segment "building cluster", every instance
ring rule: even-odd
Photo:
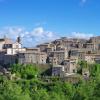
[[[26,48],[22,47],[21,41],[19,36],[14,43],[12,40],[5,37],[6,38],[0,39],[0,64],[3,65],[1,64],[5,65],[14,64],[14,63],[27,64],[31,63],[44,64],[46,63],[47,55],[45,52],[41,52],[39,48]]]
[[[52,70],[52,74],[53,76],[57,76],[68,75],[76,73],[77,67],[77,63],[80,61],[87,61],[87,63],[100,63],[100,36],[96,36],[98,37],[91,37],[91,38],[87,40],[87,39],[69,38],[63,37],[59,39],[57,39],[51,42],[38,45],[34,48],[23,48],[21,44],[21,40],[19,36],[16,40],[16,42],[13,42],[12,40],[5,37],[2,39],[0,39],[0,62],[1,66],[3,64],[5,65],[17,63],[24,64],[33,64],[31,63],[40,64],[44,64],[48,63],[53,65]]]

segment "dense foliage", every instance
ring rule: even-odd
[[[87,65],[87,64],[82,62],[81,61],[79,70],[80,69],[82,70],[84,67],[85,65],[85,69],[87,66],[90,72],[90,79],[88,80],[81,79],[76,83],[70,83],[66,81],[61,81],[60,79],[54,78],[49,79],[49,81],[45,81],[41,76],[40,78],[41,73],[39,72],[41,72],[37,65],[22,65],[18,64],[14,65],[11,66],[11,71],[12,75],[15,74],[15,76],[11,79],[6,76],[8,75],[0,75],[0,100],[100,100],[100,64]],[[82,74],[81,70],[80,73],[78,74]]]

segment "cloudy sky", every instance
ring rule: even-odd
[[[60,37],[66,36],[70,37],[87,38],[94,36],[100,35],[100,18],[100,8],[99,3],[100,5],[100,0],[0,0],[0,38],[4,37],[6,35],[7,37],[11,37],[12,39],[16,39],[16,38],[19,34],[22,38],[22,42],[24,46],[34,46],[40,43],[41,43],[53,40]]]

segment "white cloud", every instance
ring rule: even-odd
[[[94,34],[84,33],[76,32],[72,32],[71,37],[84,39],[89,39],[89,38],[94,36]]]
[[[85,4],[87,1],[88,0],[80,0],[81,4]]]
[[[15,40],[17,36],[21,36],[22,40],[22,42],[24,45],[25,46],[29,47],[30,46],[34,46],[38,44],[46,42],[51,41],[59,37],[56,35],[56,33],[49,31],[44,30],[44,28],[42,27],[37,27],[35,28],[31,31],[27,31],[25,28],[21,27],[22,28],[18,27],[6,27],[2,29],[1,28],[0,35],[2,37],[4,37],[6,34],[6,36]]]
[[[88,0],[81,0],[82,3],[84,3]]]
[[[5,27],[0,30],[0,35],[1,37],[5,36],[9,37],[13,39],[17,39],[15,38],[19,35],[23,35],[24,31],[24,28],[14,27]]]
[[[60,38],[60,36],[54,32],[45,30],[43,27],[37,27],[32,29],[34,30],[29,31],[27,30],[23,27],[5,27],[1,29],[0,30],[0,38],[5,36],[10,38],[14,40],[17,40],[15,39],[19,36],[21,36],[22,40],[22,44],[27,47],[35,46],[35,45],[50,41],[54,40],[58,38]],[[90,39],[89,38],[94,36],[94,34],[90,34],[77,32],[72,32],[71,35],[67,36],[69,37],[78,38],[86,39]]]

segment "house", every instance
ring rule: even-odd
[[[100,36],[96,36],[98,37],[91,37],[90,39],[90,43],[91,41],[94,45],[94,49],[96,50],[100,50]]]
[[[36,52],[40,52],[40,48],[36,48],[38,47],[34,48],[26,48],[26,51],[33,52],[33,51]]]
[[[95,57],[95,55],[93,54],[85,54],[84,56],[84,60],[88,62],[86,63],[95,63],[95,59],[94,61]]]
[[[76,62],[80,61],[78,60],[83,60],[83,59],[85,52],[79,49],[73,49],[71,50],[70,51],[70,56],[69,54],[70,59],[76,59]]]
[[[74,74],[77,72],[77,67],[76,60],[72,59],[68,59],[64,60],[62,65],[53,64],[52,71],[52,76],[66,76]]]
[[[67,74],[72,74],[77,72],[77,67],[76,60],[74,59],[67,59],[63,61],[64,69],[64,70],[67,76]]]
[[[51,61],[54,61],[56,59],[57,64],[61,64],[62,63],[64,59],[68,58],[68,51],[66,50],[62,50],[58,51],[53,51],[49,52],[49,56],[52,57],[53,60]],[[54,63],[52,62],[51,62],[52,64]]]
[[[1,53],[3,49],[4,50],[6,51],[6,54],[11,55],[17,54],[18,51],[25,51],[24,47],[23,49],[21,44],[20,41],[20,37],[17,37],[16,42],[14,42],[10,39],[5,37],[6,38],[0,39],[0,49]]]
[[[84,46],[83,47],[87,49],[89,49],[93,51],[95,50],[95,46],[94,43],[86,43],[82,45]]]
[[[12,48],[13,41],[10,39],[5,37],[1,39],[0,40],[0,50],[10,48]]]
[[[20,42],[20,37],[17,37],[17,38],[16,42],[12,43],[11,46],[12,47],[6,48],[7,50],[7,54],[10,55],[14,55],[18,53],[16,52],[25,51],[25,48],[22,48],[22,44]]]
[[[5,54],[3,59],[3,63],[4,65],[8,65],[17,63],[17,59],[16,55],[11,55]]]
[[[37,45],[37,48],[40,48],[40,51],[45,52],[46,52],[46,48],[48,48],[50,44],[49,43],[45,43],[43,44]]]
[[[15,63],[17,58],[16,54],[20,51],[25,51],[25,48],[22,48],[20,41],[20,37],[19,36],[16,40],[16,42],[14,42],[10,39],[5,37],[4,39],[0,39],[0,62],[3,66],[4,63],[5,65],[10,64],[14,64]]]
[[[64,76],[64,66],[60,65],[53,65],[52,70],[52,76],[60,76],[60,77]]]
[[[43,52],[39,52],[35,51],[37,52],[31,51],[32,52],[28,51],[24,51],[26,52],[20,52],[17,54],[18,58],[18,62],[21,64],[30,64],[34,63],[39,64],[46,64],[47,54]]]

